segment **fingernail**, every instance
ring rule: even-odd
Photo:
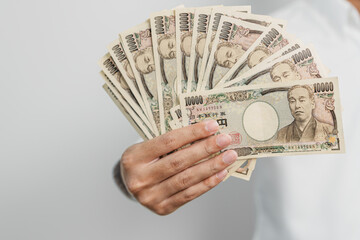
[[[228,172],[225,168],[223,171],[222,169],[222,171],[217,173],[216,176],[218,179],[222,180],[227,176]]]
[[[224,163],[229,165],[235,162],[237,158],[237,153],[235,151],[231,150],[227,151],[224,154],[222,159]]]
[[[208,120],[207,122],[206,120],[205,127],[206,131],[211,132],[209,133],[213,133],[217,131],[219,126],[217,122],[218,121],[212,120]]]
[[[216,143],[219,147],[223,148],[229,145],[231,141],[231,139],[230,135],[226,134],[221,134],[219,135],[218,135],[216,139]]]

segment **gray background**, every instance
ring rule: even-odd
[[[254,206],[252,194],[253,181],[247,182],[236,179],[231,179],[205,195],[185,206],[170,216],[159,217],[134,202],[127,200],[119,191],[112,180],[111,169],[126,147],[137,140],[138,136],[101,87],[102,83],[97,62],[106,51],[106,45],[116,38],[118,33],[144,21],[153,12],[183,4],[190,6],[251,4],[255,13],[266,14],[292,1],[281,0],[271,1],[179,1],[44,1],[2,1],[0,5],[0,84],[0,239],[190,239],[251,239],[254,222]],[[257,180],[255,171],[253,179]]]

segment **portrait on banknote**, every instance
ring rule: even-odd
[[[280,129],[277,134],[277,141],[282,143],[301,142],[299,141],[310,142],[314,142],[325,141],[332,134],[334,129],[333,125],[323,122],[317,119],[313,114],[313,112],[316,107],[314,92],[309,86],[305,85],[295,85],[289,89],[287,93],[287,97],[289,104],[289,108],[294,120],[292,123]],[[328,108],[328,104],[324,106]]]
[[[248,68],[252,68],[263,61],[265,59],[273,53],[267,48],[263,46],[258,46],[250,53],[249,54],[247,58],[247,65],[250,67]]]

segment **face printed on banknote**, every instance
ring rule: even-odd
[[[225,16],[222,16],[219,25],[219,30],[218,30],[213,43],[212,50],[209,57],[208,64],[203,80],[202,90],[212,89],[237,62],[245,53],[266,29],[263,26],[250,23],[237,19]]]
[[[145,106],[142,98],[140,92],[139,88],[136,81],[130,65],[121,42],[120,39],[116,39],[111,43],[107,46],[108,49],[113,61],[115,62],[116,66],[120,72],[123,79],[119,82],[122,82],[123,87],[125,87],[125,85],[124,84],[126,83],[128,86],[129,90],[131,90],[131,93],[140,107],[145,110]],[[123,84],[123,80],[125,81]]]
[[[160,118],[160,132],[163,134],[171,130],[169,123],[168,123],[171,119],[170,110],[175,104],[177,100],[175,92],[177,72],[176,52],[175,21],[175,10],[169,10],[151,14],[150,20],[153,34],[152,38],[154,43],[154,58],[156,73],[156,83],[158,91]]]
[[[184,8],[175,10],[176,25],[176,41],[177,47],[176,45],[177,61],[177,85],[178,93],[186,92],[189,70],[190,59],[192,38],[193,32],[194,20],[194,16],[195,8]]]
[[[159,135],[158,129],[160,129],[159,104],[158,101],[158,91],[156,83],[155,64],[154,60],[152,40],[152,35],[149,21],[145,21],[145,22],[126,31],[120,34],[120,37],[122,41],[125,53],[127,55],[132,71],[130,71],[129,66],[125,66],[127,70],[126,72],[128,76],[134,75],[148,113],[150,122],[152,122],[154,131],[156,131],[156,135]]]
[[[265,60],[273,54],[277,52],[287,46],[287,45],[294,40],[289,36],[284,31],[281,27],[276,24],[271,24],[252,45],[239,59],[234,65],[218,82],[217,87],[222,85],[226,82],[230,81],[238,76],[240,76],[256,66]]]
[[[308,79],[326,77],[327,73],[326,69],[321,62],[312,48],[301,48],[296,50],[276,59],[276,60],[262,64],[260,64],[248,71],[244,74],[232,80],[227,82],[220,87],[238,86],[243,85],[264,83],[275,82],[281,82],[297,80],[304,79]]]
[[[103,73],[106,77],[122,96],[132,108],[136,113],[139,117],[144,119],[143,122],[152,130],[152,126],[147,117],[145,113],[137,101],[134,95],[130,89],[129,86],[125,80],[125,79],[117,67],[116,63],[115,62],[108,52],[100,59],[98,63],[101,68]]]
[[[237,13],[239,12],[250,13],[251,9],[249,6],[240,6],[238,7],[219,7],[213,8],[209,19],[210,23],[205,42],[205,44],[203,56],[203,60],[200,67],[199,74],[199,81],[197,89],[198,90],[202,89],[202,85],[204,75],[207,68],[210,52],[211,54],[214,39],[218,29],[221,18],[223,15],[226,16],[232,17]]]
[[[229,148],[237,151],[241,159],[252,157],[263,157],[285,155],[326,152],[330,153],[343,152],[343,138],[340,103],[337,78],[321,78],[315,79],[244,86],[240,88],[216,89],[183,95],[181,101],[181,109],[184,114],[183,121],[189,125],[207,119],[216,119],[220,126],[220,133],[227,133],[232,136],[233,140]]]
[[[208,30],[210,21],[210,15],[213,7],[207,7],[205,8],[199,8],[195,10],[194,17],[194,28],[192,34],[192,39],[190,51],[192,52],[190,54],[189,67],[187,86],[187,92],[191,92],[196,91],[199,80],[199,74],[200,68],[204,53],[204,49]]]

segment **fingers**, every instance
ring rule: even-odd
[[[225,169],[205,179],[199,183],[188,188],[182,191],[177,193],[169,198],[158,204],[155,210],[158,214],[162,215],[166,215],[171,213],[183,205],[191,201],[205,193],[213,188],[219,184],[226,176],[228,172]]]
[[[215,120],[208,120],[210,121],[205,121],[189,126],[179,129],[177,129],[157,137],[153,139],[138,145],[141,149],[140,148],[138,159],[142,159],[145,161],[151,161],[156,158],[162,156],[175,150],[185,145],[212,135],[217,132],[219,125]]]
[[[230,165],[236,161],[237,157],[237,153],[233,150],[229,150],[209,160],[203,162],[187,169],[180,173],[175,175],[159,184],[153,190],[159,193],[163,199],[167,198],[178,192],[190,187],[219,172],[225,169]]]
[[[158,161],[148,165],[148,169],[147,174],[150,174],[146,177],[151,177],[155,181],[160,182],[190,167],[201,160],[206,158],[213,154],[218,152],[222,149],[226,148],[231,142],[231,137],[226,134],[221,134],[216,136],[212,136],[204,140],[198,142],[188,147],[173,153],[163,158]]]

